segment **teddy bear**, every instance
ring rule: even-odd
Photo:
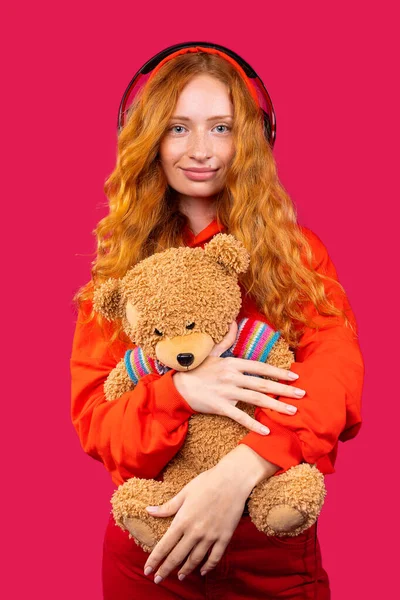
[[[94,289],[93,308],[109,321],[121,319],[124,332],[136,347],[128,350],[103,383],[107,401],[116,402],[123,393],[133,389],[140,378],[151,372],[164,373],[168,370],[183,371],[194,369],[202,363],[214,347],[222,341],[239,313],[243,301],[237,275],[246,271],[251,259],[243,244],[232,235],[219,233],[202,248],[181,246],[156,253],[138,262],[120,279],[110,278]],[[111,501],[115,523],[124,530],[147,552],[151,551],[170,526],[173,517],[156,518],[148,513],[146,506],[164,504],[200,473],[215,466],[223,456],[235,448],[249,430],[227,416],[196,413],[189,419],[187,435],[183,446],[162,472],[162,481],[132,477],[114,491]],[[323,474],[313,464],[301,463],[281,474],[262,481],[254,487],[247,501],[249,515],[254,525],[268,536],[295,536],[311,526],[320,514],[326,493]],[[288,370],[295,358],[285,340],[265,322],[244,318],[238,324],[235,343],[220,356],[227,359],[231,356],[261,361]],[[236,406],[254,418],[255,405],[239,401]],[[276,381],[273,377],[253,375]]]

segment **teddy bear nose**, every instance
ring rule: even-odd
[[[177,355],[177,360],[179,364],[186,367],[190,366],[193,363],[194,359],[194,355],[191,353],[181,353]]]

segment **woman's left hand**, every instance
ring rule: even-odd
[[[157,512],[149,511],[152,516],[161,517],[170,516],[177,513],[168,530],[152,551],[144,567],[146,576],[154,571],[163,560],[154,577],[155,584],[164,579],[187,558],[178,575],[180,580],[191,572],[204,558],[208,550],[212,547],[211,554],[201,570],[202,574],[214,568],[221,559],[242,515],[245,502],[254,486],[247,478],[232,477],[232,473],[216,466],[195,477],[173,498],[158,508]]]

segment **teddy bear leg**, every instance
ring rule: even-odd
[[[149,506],[155,506],[163,504],[178,493],[179,489],[174,489],[163,482],[138,478],[134,478],[128,480],[115,491],[111,500],[113,516],[117,525],[128,532],[143,549],[150,552],[167,530],[172,521],[172,517],[152,517],[145,508]]]
[[[291,468],[283,474],[269,478],[256,486],[250,496],[248,504],[250,517],[257,528],[268,535],[275,536],[296,536],[313,525],[320,514],[326,493],[323,474],[313,465],[304,463]]]
[[[164,481],[159,481],[135,478],[129,479],[114,492],[111,500],[113,516],[116,523],[121,529],[126,530],[145,551],[150,552],[167,531],[175,515],[168,517],[154,517],[146,510],[146,506],[160,506],[175,496],[194,475],[185,472],[181,479],[168,477],[164,473]]]

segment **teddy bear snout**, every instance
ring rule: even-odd
[[[179,353],[177,356],[177,360],[180,365],[186,367],[188,367],[193,363],[194,359],[194,355],[191,353]]]
[[[170,337],[165,334],[165,338],[158,342],[155,347],[155,353],[157,358],[162,364],[179,371],[194,369],[203,362],[210,353],[215,344],[213,339],[208,333],[202,332],[188,332],[187,334]]]

